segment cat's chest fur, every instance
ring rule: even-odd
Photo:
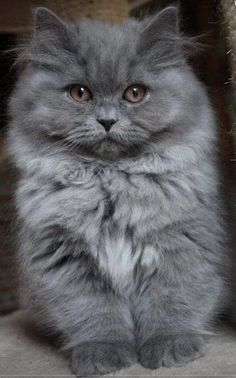
[[[133,279],[136,268],[142,267],[146,270],[151,271],[160,265],[161,259],[160,236],[165,228],[180,221],[183,214],[193,213],[197,205],[195,196],[191,186],[193,180],[183,181],[181,176],[166,175],[160,176],[154,174],[130,173],[113,169],[103,169],[99,171],[89,168],[71,170],[71,166],[69,170],[56,169],[52,172],[54,176],[53,184],[46,183],[38,190],[27,192],[33,187],[28,185],[28,181],[21,185],[19,193],[19,198],[26,195],[28,200],[20,203],[28,204],[21,208],[22,216],[31,224],[31,218],[40,225],[56,221],[60,227],[69,231],[74,238],[84,239],[101,272],[110,277],[114,285],[121,289],[126,288]],[[37,180],[34,187],[38,188]],[[34,213],[37,207],[37,214]]]
[[[57,221],[73,233],[77,238],[83,237],[86,241],[99,269],[112,280],[113,284],[121,289],[126,289],[133,280],[136,269],[142,267],[150,272],[160,266],[161,259],[160,234],[163,239],[163,230],[180,221],[184,215],[193,213],[197,205],[195,194],[191,187],[193,180],[183,180],[182,176],[146,174],[139,173],[131,174],[127,172],[113,169],[103,169],[97,172],[90,168],[82,170],[76,170],[57,180],[61,181],[65,189],[60,189],[50,197],[54,204],[52,208],[56,213]],[[48,210],[48,200],[45,206]]]
[[[94,252],[100,267],[105,274],[108,274],[115,286],[121,289],[127,289],[134,278],[134,273],[137,265],[148,267],[158,266],[160,256],[156,247],[144,239],[153,214],[152,207],[152,200],[153,190],[147,187],[147,183],[142,176],[138,177],[133,177],[123,173],[116,172],[99,176],[100,187],[104,195],[104,210],[100,221],[98,237]]]

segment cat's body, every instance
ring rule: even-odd
[[[100,23],[92,25],[91,33],[95,33],[98,58],[77,63],[86,67],[86,81],[93,75],[99,79],[96,88],[104,90],[96,104],[96,111],[114,115],[119,119],[110,132],[112,140],[102,134],[96,135],[97,126],[88,111],[58,95],[56,107],[54,102],[59,78],[61,87],[77,81],[72,54],[62,57],[58,69],[54,50],[48,51],[39,46],[49,34],[44,34],[31,49],[39,48],[38,55],[34,52],[12,98],[11,111],[13,119],[9,136],[9,147],[22,174],[17,193],[17,204],[21,225],[21,232],[19,256],[28,305],[41,323],[62,334],[66,349],[71,349],[73,371],[78,374],[104,373],[124,367],[138,359],[145,367],[170,366],[183,363],[200,356],[203,351],[203,335],[207,333],[212,322],[227,301],[228,251],[224,209],[219,181],[215,119],[204,90],[183,58],[178,60],[174,54],[160,54],[144,69],[144,62],[140,59],[140,67],[133,70],[136,77],[124,70],[124,59],[130,59],[133,68],[138,42],[133,40],[142,23],[131,21],[122,27]],[[127,105],[117,101],[111,87],[112,79],[118,94],[123,82],[127,83],[124,87],[140,81],[150,88],[142,103]],[[120,48],[112,59],[103,45],[110,38]],[[159,18],[157,25],[162,24],[162,18],[172,21],[176,16],[175,8],[169,8]],[[83,55],[89,54],[89,47],[96,49],[84,32],[82,40],[87,42],[81,47]],[[55,21],[56,31],[66,27],[43,9],[40,15]],[[85,127],[76,144],[76,132],[81,132],[75,122],[76,111]],[[150,41],[154,32],[152,25],[143,27]],[[70,57],[73,70],[66,72],[66,65]],[[168,47],[168,31],[165,44],[160,47],[161,51]],[[153,43],[146,44],[153,52]],[[98,73],[106,67],[102,77]],[[82,140],[91,132],[90,139]],[[57,49],[62,49],[57,40]]]

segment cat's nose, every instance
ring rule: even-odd
[[[115,119],[97,119],[98,122],[103,126],[107,133],[108,132],[109,132],[111,128],[113,125],[114,124],[115,124],[117,120]]]

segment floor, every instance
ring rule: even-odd
[[[58,376],[66,378],[72,376],[68,368],[67,362],[64,358],[48,341],[36,334],[34,330],[30,328],[23,311],[18,311],[9,316],[0,318],[0,377],[5,378],[10,376],[21,377],[54,377]],[[236,329],[226,328],[222,328],[217,331],[215,335],[210,337],[206,356],[183,367],[167,369],[163,368],[156,370],[147,370],[138,365],[129,368],[118,372],[118,373],[112,376],[133,377],[155,376],[184,377],[210,377],[214,376],[228,378],[236,375]]]

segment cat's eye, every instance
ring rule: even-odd
[[[86,87],[82,85],[77,84],[70,86],[70,96],[76,101],[81,102],[85,102],[91,99],[92,98],[92,94],[90,90]]]
[[[146,90],[144,86],[140,85],[136,84],[138,85],[132,85],[127,88],[124,93],[123,97],[128,101],[132,103],[137,103],[143,100],[144,96],[145,96]]]

